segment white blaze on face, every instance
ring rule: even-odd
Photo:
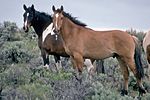
[[[26,27],[28,23],[27,22],[29,14],[28,12],[27,14],[25,24]]]
[[[43,31],[42,36],[42,41],[44,42],[46,37],[47,37],[48,34],[54,35],[55,33],[53,31],[53,23],[52,23]]]
[[[59,15],[58,13],[54,16],[56,16],[56,24],[55,22],[56,29],[58,27],[57,23]]]

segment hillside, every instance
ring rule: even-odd
[[[115,58],[111,58],[104,60],[105,74],[99,73],[95,73],[90,81],[88,77],[86,66],[84,69],[83,78],[81,85],[76,79],[72,73],[74,71],[71,62],[62,57],[63,68],[58,72],[54,65],[54,61],[53,56],[50,56],[50,69],[43,68],[43,64],[42,59],[40,55],[40,51],[37,44],[37,37],[35,33],[32,29],[27,33],[26,33],[21,29],[17,27],[16,23],[7,21],[0,24],[0,100],[58,100],[135,100],[139,99],[144,100],[150,100],[150,83],[145,75],[144,81],[144,85],[148,93],[140,98],[138,98],[138,90],[136,84],[135,78],[132,73],[130,74],[129,85],[129,95],[124,97],[120,95],[120,90],[121,92],[123,78],[117,61]],[[140,34],[143,32],[138,32],[134,30],[129,30],[129,33],[137,36],[142,41],[145,34]],[[142,62],[145,68],[146,66],[146,62],[144,56],[144,52],[142,55]]]

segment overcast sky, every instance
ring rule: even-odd
[[[9,21],[16,22],[19,27],[22,27],[23,23],[23,15],[24,11],[23,8],[23,4],[27,4],[25,5],[30,6],[34,4],[36,10],[37,10],[48,13],[48,14],[52,14],[52,5],[56,5],[54,6],[59,7],[63,4],[65,11],[70,13],[74,16],[79,18],[78,19],[87,24],[89,27],[94,28],[110,28],[129,29],[131,28],[136,29],[142,31],[146,31],[150,29],[150,0],[1,0],[0,3],[0,20],[1,24],[4,21]]]

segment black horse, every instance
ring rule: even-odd
[[[23,13],[24,20],[24,24],[23,28],[25,32],[28,32],[29,29],[32,25],[38,37],[38,45],[41,51],[41,55],[43,59],[44,63],[44,67],[45,65],[49,65],[49,55],[54,55],[54,57],[56,64],[58,64],[60,63],[60,56],[65,57],[69,57],[66,53],[64,48],[63,45],[61,37],[58,35],[45,34],[45,31],[50,30],[47,28],[49,28],[52,22],[52,17],[49,15],[43,12],[36,11],[34,8],[34,5],[31,5],[33,6],[27,8],[26,5],[23,5],[23,7],[25,11],[24,15]],[[59,65],[55,65],[57,66]]]

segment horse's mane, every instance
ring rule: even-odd
[[[46,16],[50,18],[52,18],[51,15],[48,14],[44,12],[39,12],[42,14],[40,15]]]
[[[44,18],[48,18],[48,19],[52,20],[52,19],[51,15],[47,14],[48,13],[36,11],[36,16]]]
[[[52,19],[52,17],[48,14],[44,12],[36,11],[38,10],[34,9],[35,11],[36,18],[37,17],[43,17]],[[27,8],[29,9],[27,10],[32,11],[32,8],[30,7]]]
[[[77,21],[77,17],[72,17],[72,15],[63,11],[63,15],[71,20],[71,21],[80,26],[84,26],[82,27],[88,26],[86,24],[78,20]],[[48,13],[36,11],[36,14],[40,17],[48,18],[52,20],[52,19],[51,15],[47,14]]]
[[[72,15],[63,11],[63,15],[71,20],[71,21],[80,26],[84,26],[82,27],[88,26],[86,24],[78,20],[77,21],[77,17],[72,17]]]

